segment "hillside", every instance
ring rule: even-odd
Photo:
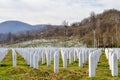
[[[96,38],[96,42],[97,46],[107,46],[105,47],[110,46],[108,47],[113,46],[115,47],[120,46],[120,25],[119,27],[120,21],[120,11],[113,9],[109,10],[107,10],[100,14],[95,15],[95,24]],[[89,18],[87,18],[81,21],[82,22],[74,23],[73,22],[72,27],[76,27],[80,29],[78,30],[82,30],[78,32],[83,36],[80,36],[86,40],[85,43],[89,44],[87,45],[92,45],[93,41],[92,43],[93,39],[93,33],[94,27],[92,25],[93,23],[90,16]]]
[[[93,30],[95,30],[96,42],[95,42],[97,47],[119,47],[120,45],[120,25],[119,27],[120,23],[120,11],[113,9],[109,9],[111,10],[105,10],[103,13],[99,14],[95,14],[94,12],[94,22],[93,24],[92,18],[90,13],[90,17],[84,19],[80,22],[74,22],[74,23],[70,25],[72,26],[67,26],[61,29],[58,28],[47,31],[46,32],[44,35],[46,36],[47,35],[50,37],[56,37],[60,36],[65,37],[63,38],[67,40],[77,38],[82,42],[86,44],[87,44],[88,47],[93,47]],[[50,35],[50,33],[55,33],[54,35]],[[94,26],[92,25],[94,24]]]

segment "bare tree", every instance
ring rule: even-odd
[[[65,48],[67,44],[66,45],[66,41],[68,37],[68,22],[64,20],[63,22],[64,30],[65,43]]]
[[[96,24],[95,13],[93,12],[91,12],[90,16],[91,14],[91,21],[92,25],[91,25],[93,28],[93,35],[94,33],[93,40],[93,45],[95,49],[96,45],[96,31],[95,33]]]
[[[119,29],[118,28],[120,20],[120,19],[116,18],[115,20],[116,22],[116,26],[115,24],[116,28],[115,32],[116,36],[116,43],[117,41],[116,47],[118,47],[119,39],[118,31]]]

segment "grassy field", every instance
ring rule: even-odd
[[[1,63],[0,70],[0,80],[120,80],[120,60],[119,63],[119,72],[118,77],[112,77],[111,75],[111,71],[109,69],[108,62],[103,51],[103,55],[102,53],[101,57],[96,70],[96,77],[90,78],[89,79],[88,72],[88,62],[85,64],[84,64],[83,68],[79,68],[78,65],[78,61],[77,61],[72,64],[68,64],[68,68],[63,68],[62,65],[62,60],[60,60],[59,74],[58,72],[56,75],[53,71],[53,62],[52,60],[52,65],[48,67],[47,68],[46,64],[42,65],[40,61],[39,64],[39,69],[34,69],[29,67],[22,57],[18,54],[17,55],[17,67],[12,67],[12,57],[11,52],[10,50],[8,54]]]

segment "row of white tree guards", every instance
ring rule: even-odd
[[[8,49],[6,48],[0,48],[0,63],[2,61],[7,54],[8,53]]]
[[[95,71],[97,67],[97,65],[99,61],[100,57],[102,53],[102,51],[101,53],[102,49],[95,49],[89,52],[89,77],[94,77],[95,75]]]
[[[79,67],[82,67],[83,63],[85,63],[88,59],[88,54],[89,56],[87,48],[15,48],[16,51],[22,55],[27,62],[30,67],[37,68],[38,68],[38,62],[41,61],[42,61],[42,64],[45,64],[46,62],[47,66],[50,66],[51,65],[51,61],[54,61],[54,65],[57,65],[57,62],[59,66],[59,62],[60,56],[62,57],[63,65],[64,68],[67,68],[67,63],[69,59],[69,64],[71,64],[75,61],[79,60]],[[80,53],[80,57],[79,55]],[[56,68],[55,66],[54,68]],[[56,72],[55,70],[54,72]]]
[[[95,71],[97,67],[97,65],[99,61],[103,49],[99,48],[61,48],[49,47],[45,48],[47,47],[41,47],[39,48],[12,48],[12,52],[13,64],[14,67],[17,66],[16,63],[17,62],[16,53],[17,52],[21,55],[22,55],[25,60],[29,66],[37,69],[38,69],[39,65],[38,65],[40,60],[41,61],[43,65],[44,64],[46,63],[48,67],[49,66],[51,65],[51,61],[54,61],[54,73],[58,73],[59,71],[59,66],[60,58],[62,58],[63,64],[63,68],[67,68],[68,61],[69,59],[69,64],[72,64],[73,62],[78,60],[79,63],[78,64],[79,67],[83,67],[83,64],[87,62],[87,60],[89,64],[88,68],[89,66],[89,77],[94,77],[95,75]],[[106,48],[105,51],[106,57],[108,60],[109,66],[111,67],[109,67],[111,71],[112,76],[118,76],[118,59],[120,59],[120,49],[114,48],[115,49]],[[7,54],[10,49],[6,48],[0,48],[0,61],[2,61]]]
[[[109,67],[109,68],[111,71],[112,76],[118,76],[118,61],[120,58],[120,49],[118,48],[113,48],[115,49],[111,48],[113,49],[109,48],[106,48],[105,50],[106,58],[108,59]]]

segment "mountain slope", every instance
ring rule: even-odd
[[[96,37],[96,42],[97,46],[104,46],[108,47],[113,46],[115,47],[120,46],[120,25],[119,27],[120,23],[120,12],[119,10],[111,9],[109,10],[107,10],[100,14],[95,15],[95,27],[96,35],[95,33]],[[93,45],[93,32],[94,28],[92,24],[93,24],[91,17],[91,16],[85,19],[80,22],[74,23],[72,25],[73,29],[75,27],[77,27],[78,31],[79,29],[79,34],[83,35],[81,36],[80,37],[84,39],[85,43],[87,43],[89,45]]]
[[[93,31],[95,30],[95,40],[96,38],[95,42],[96,46],[101,47],[117,47],[119,46],[120,48],[120,11],[115,9],[109,9],[111,10],[106,10],[102,13],[100,14],[96,14],[94,15],[95,19],[95,23],[94,21],[95,27],[93,25],[93,21],[91,17],[91,15],[87,18],[84,19],[80,22],[75,22],[69,26],[61,28],[56,28],[51,30],[47,30],[44,34],[44,36],[49,37],[59,37],[57,36],[61,37],[61,35],[65,39],[77,38],[88,46],[91,47],[93,46],[94,41],[93,37],[94,35]]]
[[[42,29],[48,25],[42,25],[36,26],[28,24],[23,22],[17,21],[8,21],[0,23],[0,33],[6,33],[10,32],[14,33],[22,31],[32,30],[36,29],[40,28],[38,29]]]

